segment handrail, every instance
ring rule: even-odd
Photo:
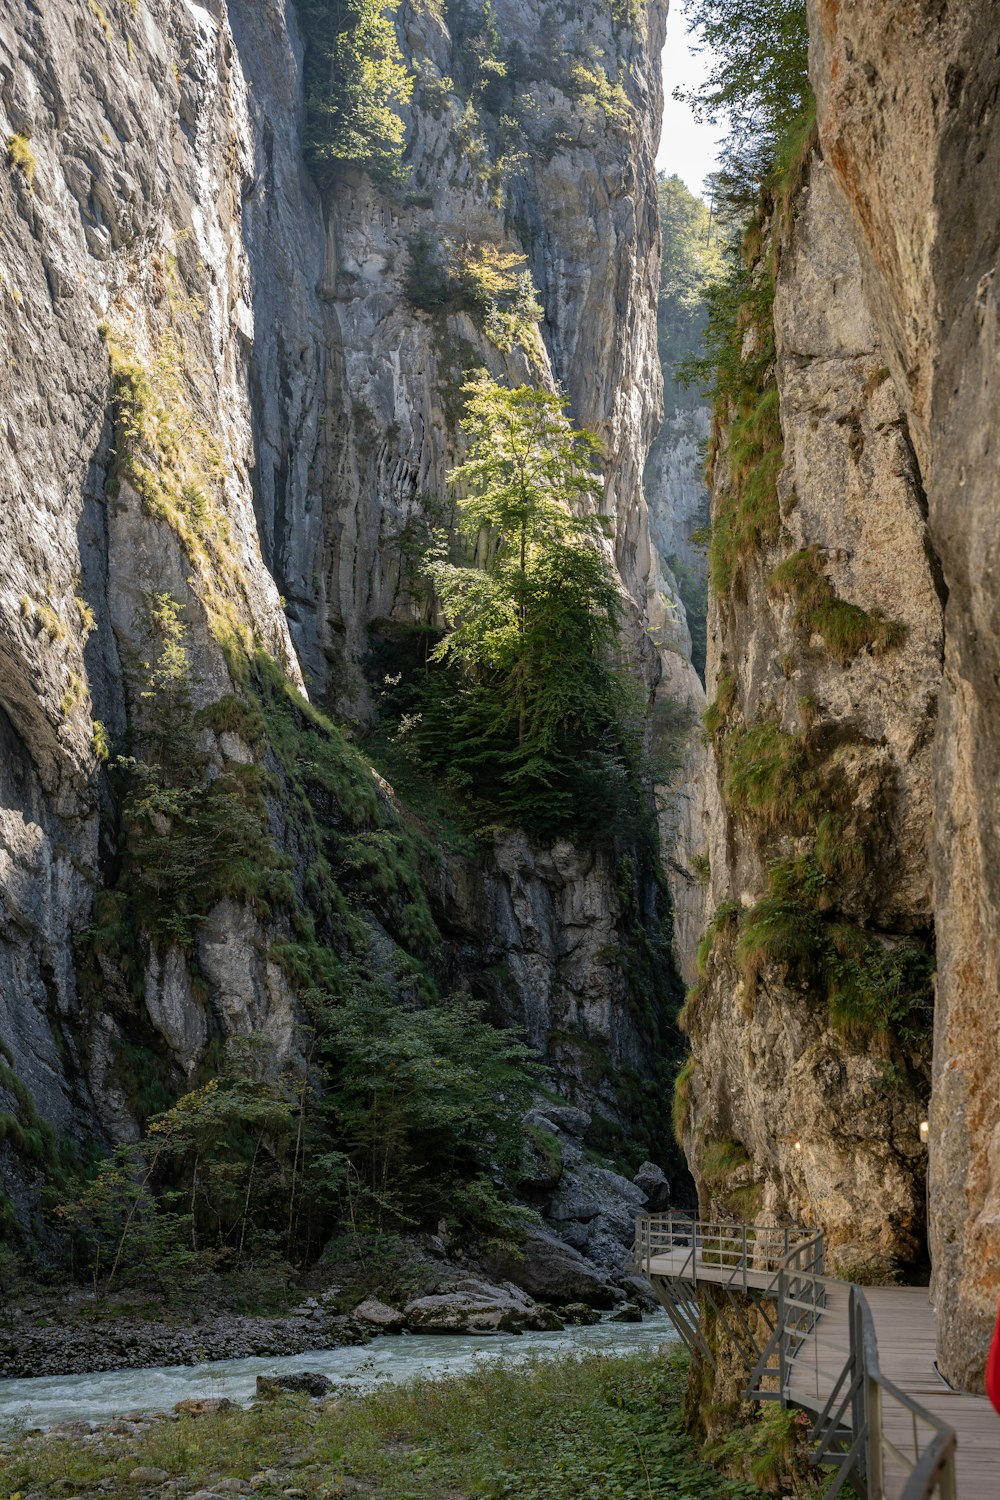
[[[673,1211],[666,1214],[641,1216],[636,1223],[636,1263],[643,1273],[696,1286],[701,1275],[707,1286],[752,1294],[776,1303],[773,1332],[761,1350],[745,1396],[761,1401],[772,1399],[799,1405],[790,1389],[793,1372],[801,1383],[814,1373],[817,1402],[827,1394],[810,1436],[817,1444],[816,1460],[837,1465],[825,1500],[834,1500],[851,1477],[869,1500],[955,1500],[955,1432],[881,1373],[875,1327],[868,1302],[860,1286],[824,1274],[825,1245],[823,1233],[797,1227],[755,1226],[712,1223]],[[822,1321],[835,1288],[841,1298],[846,1287],[849,1294],[849,1347],[831,1343]],[[883,1410],[894,1405],[909,1414],[913,1442],[902,1448],[888,1437]],[[670,1267],[653,1268],[653,1259],[670,1256]]]

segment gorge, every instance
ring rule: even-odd
[[[666,7],[593,0],[403,0],[395,7],[310,0],[32,0],[0,6],[2,518],[0,525],[0,1283],[11,1300],[35,1282],[158,1276],[175,1290],[233,1271],[287,1277],[355,1260],[359,1235],[391,1262],[401,1241],[517,1281],[517,1242],[556,1234],[616,1297],[630,1296],[629,1221],[641,1205],[697,1204],[706,1219],[822,1228],[837,1273],[857,1282],[930,1282],[942,1376],[978,1391],[1000,1288],[1000,1077],[996,777],[1000,690],[995,477],[998,9],[929,0],[785,0],[764,20],[741,0],[695,0],[685,12],[719,43],[724,87],[774,126],[711,211],[655,169]],[[523,390],[547,462],[516,490],[514,393]],[[521,527],[477,524],[505,486]]]

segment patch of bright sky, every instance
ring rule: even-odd
[[[688,105],[673,100],[673,89],[679,85],[686,90],[698,87],[709,68],[709,53],[694,51],[678,0],[674,0],[668,18],[666,43],[662,54],[665,100],[662,131],[656,162],[657,171],[678,175],[693,193],[704,196],[704,178],[718,167],[718,143],[724,127],[697,123]]]

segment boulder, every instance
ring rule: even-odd
[[[531,1305],[500,1293],[496,1296],[480,1295],[466,1290],[418,1298],[407,1304],[404,1310],[408,1327],[415,1332],[452,1333],[470,1332],[476,1333],[518,1332],[537,1326]]]
[[[279,1376],[258,1376],[256,1382],[256,1393],[259,1398],[272,1398],[282,1393],[301,1394],[316,1398],[324,1396],[334,1390],[333,1382],[318,1372],[305,1371]]]
[[[399,1332],[405,1325],[405,1320],[402,1313],[373,1296],[369,1296],[353,1310],[353,1318],[385,1332]]]
[[[178,1414],[196,1417],[215,1414],[226,1410],[235,1409],[235,1403],[226,1397],[204,1397],[202,1398],[188,1398],[175,1403],[173,1410]]]
[[[592,1308],[584,1303],[569,1303],[561,1309],[561,1314],[566,1323],[575,1326],[589,1326],[600,1322],[600,1315]]]
[[[520,1258],[509,1252],[489,1257],[486,1262],[487,1269],[499,1278],[507,1279],[536,1299],[557,1304],[584,1302],[592,1306],[609,1307],[615,1303],[617,1295],[606,1274],[551,1232],[540,1229],[532,1232],[522,1245]]]
[[[621,1284],[629,1300],[634,1302],[649,1312],[658,1309],[661,1305],[654,1292],[650,1283],[645,1277],[633,1274],[623,1278]]]
[[[632,1303],[627,1303],[609,1315],[609,1321],[621,1323],[642,1323],[642,1316],[640,1308]]]
[[[665,1212],[671,1205],[671,1191],[670,1182],[660,1167],[654,1163],[646,1161],[640,1167],[633,1179],[633,1183],[646,1196],[646,1210],[651,1213]]]
[[[546,1122],[569,1135],[582,1139],[591,1123],[591,1117],[585,1110],[564,1104],[557,1104],[543,1101],[535,1105],[527,1118],[532,1123]]]

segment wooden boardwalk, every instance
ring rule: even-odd
[[[863,1289],[875,1328],[880,1370],[884,1378],[956,1432],[956,1500],[1000,1500],[1000,1418],[985,1398],[951,1390],[936,1371],[934,1314],[926,1287],[874,1287]],[[814,1329],[803,1338],[792,1361],[786,1385],[787,1400],[814,1413],[822,1412],[850,1354],[849,1283],[824,1277],[826,1303]],[[755,1269],[752,1252],[746,1261],[734,1264],[732,1257],[693,1250],[689,1243],[650,1253],[646,1262],[654,1289],[658,1279],[691,1286],[702,1283],[731,1290],[774,1295],[774,1269]],[[881,1424],[885,1439],[885,1495],[900,1496],[908,1470],[893,1453],[893,1446],[912,1455],[919,1439],[926,1439],[932,1430],[885,1392],[881,1405]]]

